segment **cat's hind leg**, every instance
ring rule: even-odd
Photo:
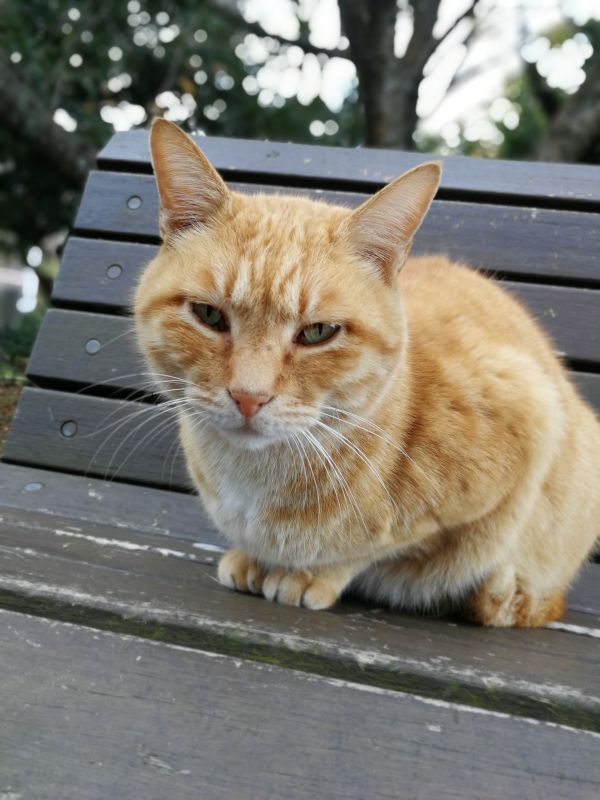
[[[558,619],[563,615],[565,608],[565,590],[557,590],[539,595],[521,584],[512,565],[505,565],[498,568],[485,578],[481,584],[466,600],[465,607],[468,616],[472,621],[485,626],[508,627],[537,627]]]

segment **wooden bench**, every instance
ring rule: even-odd
[[[138,275],[158,247],[157,198],[144,131],[117,134],[98,156],[98,170],[90,175],[47,314],[28,366],[32,386],[24,389],[0,466],[0,709],[0,798],[290,798],[505,798],[510,797],[597,798],[600,794],[600,567],[591,564],[578,578],[564,619],[545,630],[483,630],[454,620],[405,615],[346,601],[328,613],[279,606],[221,588],[214,575],[222,544],[191,492],[172,419],[150,395],[135,346],[129,304]],[[600,168],[479,161],[447,158],[441,190],[415,242],[415,253],[442,252],[493,273],[528,306],[554,338],[583,394],[600,409]],[[202,138],[203,150],[238,191],[290,191],[353,205],[422,158],[414,154],[289,145]]]

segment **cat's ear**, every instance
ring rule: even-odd
[[[407,258],[413,238],[424,218],[439,185],[441,174],[440,162],[427,162],[408,171],[385,187],[354,211],[346,221],[347,231],[352,245],[366,261],[388,281],[397,273]]]
[[[150,134],[150,146],[152,163],[157,183],[160,203],[160,232],[164,241],[171,234],[192,227],[207,225],[229,198],[229,191],[220,176],[194,141],[176,125],[164,119],[158,119],[153,123]]]

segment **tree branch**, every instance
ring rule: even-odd
[[[95,151],[84,139],[73,133],[68,133],[54,123],[51,111],[45,107],[31,87],[22,80],[5,52],[0,50],[0,107],[4,109],[3,124],[16,138],[27,141],[33,151],[50,164],[59,173],[63,176],[70,186],[78,188],[83,185],[89,169],[95,159]]]
[[[439,46],[458,26],[463,20],[473,16],[475,9],[479,2],[479,0],[473,0],[469,8],[466,9],[450,26],[439,39],[434,39],[433,42],[434,46],[432,52],[433,53]]]
[[[331,58],[335,57],[351,59],[349,50],[329,49],[316,47],[305,38],[289,39],[279,34],[272,34],[266,31],[264,27],[258,23],[247,21],[238,7],[236,0],[208,0],[207,4],[216,12],[233,24],[242,28],[246,31],[261,37],[269,36],[287,45],[294,45],[299,47],[306,53],[312,53],[317,55],[324,54]]]

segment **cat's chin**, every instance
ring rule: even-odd
[[[265,435],[246,427],[233,430],[221,429],[221,432],[225,437],[229,443],[240,449],[253,450],[263,449],[281,440],[279,437],[274,437]]]

